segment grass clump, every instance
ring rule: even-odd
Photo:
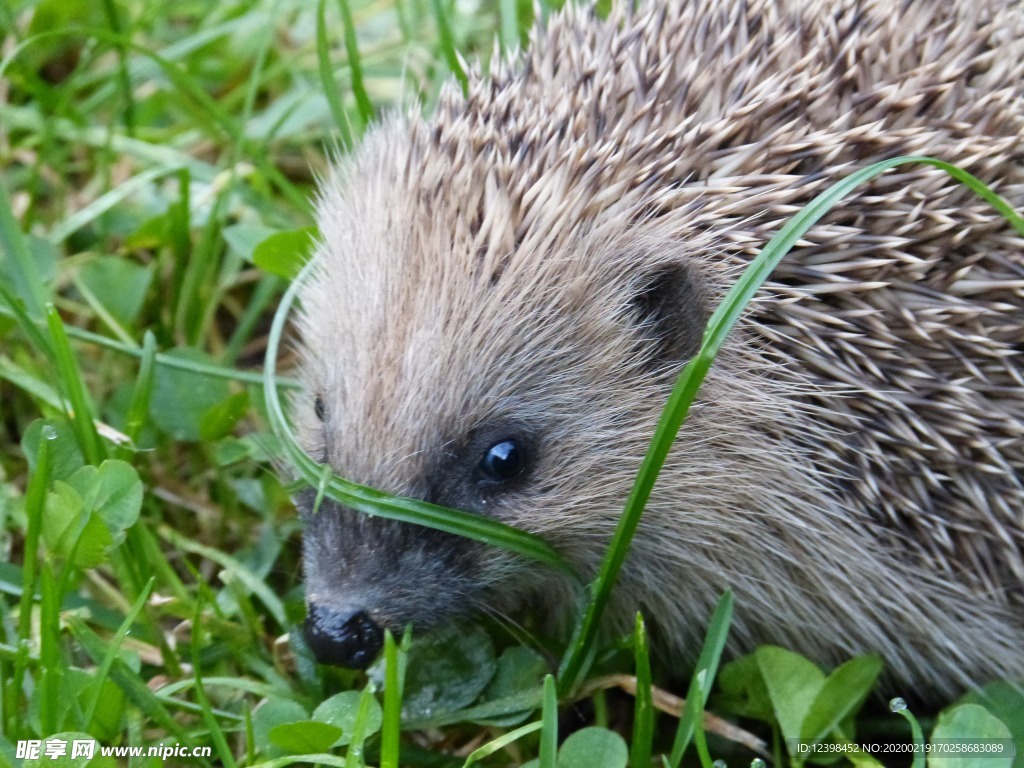
[[[270,319],[309,242],[312,174],[324,170],[323,145],[352,146],[380,110],[434,101],[443,82],[464,79],[462,59],[487,58],[496,34],[507,51],[519,43],[532,17],[531,6],[514,0],[470,11],[445,0],[182,3],[0,0],[0,418],[0,547],[0,765],[43,763],[49,741],[142,749],[138,754],[84,756],[76,765],[405,765],[678,766],[686,757],[707,767],[729,745],[706,730],[726,734],[769,754],[756,737],[727,730],[705,711],[718,678],[720,711],[768,723],[776,762],[804,762],[784,740],[852,744],[854,718],[879,671],[872,656],[852,661],[829,674],[781,649],[764,649],[718,669],[732,611],[731,595],[722,597],[681,713],[678,699],[652,686],[645,624],[618,647],[597,649],[596,627],[658,470],[721,340],[771,267],[833,201],[884,166],[871,167],[843,182],[795,218],[712,320],[703,349],[675,390],[556,680],[548,652],[481,628],[386,640],[384,659],[366,674],[316,667],[297,630],[304,617],[295,514],[270,458],[289,451],[308,479],[352,506],[472,536],[561,567],[561,559],[544,542],[521,531],[330,479],[291,446],[276,395],[286,376],[267,386],[261,361],[275,358],[283,321]],[[582,701],[586,728],[560,723],[559,702]],[[973,718],[996,730],[982,711],[956,709],[944,722]]]

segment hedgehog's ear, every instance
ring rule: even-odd
[[[651,343],[651,364],[659,366],[666,363],[683,363],[693,357],[699,349],[708,317],[707,294],[702,277],[697,270],[683,263],[662,264],[641,278],[631,301],[640,334]]]

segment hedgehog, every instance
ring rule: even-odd
[[[297,435],[310,455],[352,481],[509,523],[544,537],[586,579],[595,575],[674,379],[699,347],[709,313],[759,250],[796,211],[837,180],[872,162],[901,155],[937,156],[970,171],[1019,209],[1024,205],[1024,6],[1010,0],[690,0],[615,5],[608,14],[570,4],[533,30],[527,51],[469,71],[467,87],[447,86],[433,116],[385,116],[321,183],[317,203],[319,235],[297,325],[302,388],[293,406]],[[883,655],[893,692],[945,697],[993,679],[1024,679],[1024,239],[985,202],[937,168],[916,164],[892,169],[849,195],[797,244],[747,311],[718,356],[658,478],[605,619],[608,633],[626,631],[637,609],[654,625],[659,660],[677,667],[692,659],[713,606],[727,587],[736,598],[730,653],[773,642],[829,665],[868,651]],[[506,551],[434,530],[299,498],[305,521],[306,639],[318,660],[357,668],[373,661],[385,630],[426,630],[464,616],[535,617],[557,629],[574,612],[578,594],[569,578]]]

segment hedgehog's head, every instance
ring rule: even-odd
[[[320,238],[315,269],[302,297],[303,391],[294,405],[305,449],[346,479],[394,493],[491,517],[542,535],[586,573],[591,573],[615,525],[673,374],[698,346],[706,318],[707,291],[701,269],[658,235],[657,217],[626,202],[585,210],[598,188],[555,166],[529,179],[498,148],[482,148],[472,157],[453,158],[424,127],[378,130],[341,175],[325,185],[319,204]],[[320,660],[356,666],[370,662],[381,643],[382,629],[426,628],[459,613],[507,610],[538,596],[548,604],[567,591],[550,572],[495,548],[426,528],[367,516],[326,500],[314,514],[306,497],[305,564],[309,610],[307,637]]]

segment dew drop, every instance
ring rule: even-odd
[[[718,759],[713,762],[713,768],[727,768],[727,762],[722,759]]]
[[[53,425],[44,425],[42,430],[42,434],[45,440],[55,440],[59,437],[58,433],[56,429]]]
[[[906,701],[901,697],[895,697],[889,701],[889,709],[893,712],[899,712],[907,709],[908,706]]]
[[[752,760],[751,764],[751,768],[766,768],[765,760],[759,757],[757,757]]]

